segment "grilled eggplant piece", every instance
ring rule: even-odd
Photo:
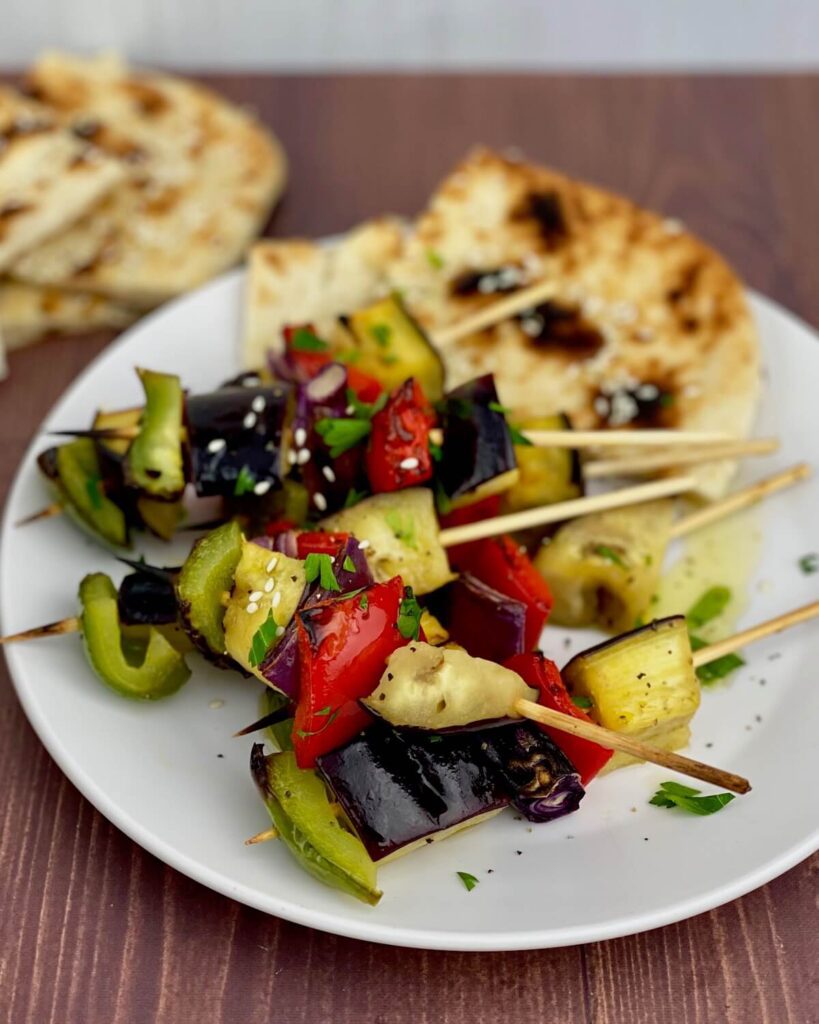
[[[187,421],[193,481],[199,496],[220,495],[228,497],[247,495],[261,496],[281,487],[283,474],[281,444],[290,391],[285,384],[278,383],[268,387],[254,386],[225,387],[207,394],[189,397],[187,401]]]
[[[437,480],[453,509],[480,501],[492,495],[502,493],[515,485],[519,477],[513,443],[503,410],[499,403],[493,376],[489,374],[465,383],[446,395],[442,420],[444,441],[441,461],[437,469]]]
[[[179,377],[138,368],[138,373],[145,392],[145,406],[140,419],[140,432],[128,448],[124,465],[126,483],[153,497],[165,500],[174,500],[182,496],[185,486],[182,444],[184,397]]]
[[[515,445],[514,450],[519,472],[519,480],[502,495],[502,512],[507,513],[569,500],[582,496],[584,491],[582,474],[578,450],[569,448],[553,448],[530,445]],[[527,420],[517,425],[520,430],[571,430],[571,423],[564,414]]]
[[[344,827],[327,795],[324,785],[314,771],[298,769],[292,752],[286,751],[265,756],[261,744],[252,747],[250,766],[252,774],[279,837],[302,866],[322,883],[347,893],[371,905],[377,904],[381,896],[377,886],[376,869],[360,839]]]
[[[443,619],[451,641],[462,647],[472,656],[499,663],[526,650],[526,625],[527,609],[523,603],[500,593],[469,573],[464,573],[446,588],[443,595],[444,605]]]
[[[431,491],[424,488],[409,488],[404,490],[371,496],[322,520],[320,526],[328,531],[352,533],[360,541],[367,541],[366,556],[375,581],[384,582],[397,575],[419,596],[437,589],[453,579],[446,554],[438,539],[439,529]]]
[[[664,500],[590,515],[566,524],[537,553],[533,563],[547,582],[554,598],[552,618],[559,625],[584,626],[596,623],[613,633],[631,629],[646,612],[658,585],[673,516],[673,502]]]
[[[87,438],[78,438],[71,442],[47,451],[38,458],[38,465],[55,490],[59,502],[67,513],[82,527],[97,537],[116,547],[128,547],[130,543],[128,524],[125,513],[118,503],[113,500],[102,474],[102,469],[94,442]]]
[[[585,791],[575,767],[555,743],[535,726],[521,723],[492,729],[484,733],[481,748],[481,755],[493,765],[513,797],[513,804],[528,820],[540,822],[553,820],[577,809]]]
[[[517,698],[537,701],[537,692],[526,685],[519,675],[495,663],[471,656],[457,647],[436,647],[420,642],[415,642],[394,652],[387,661],[387,666],[377,688],[363,703],[372,712],[393,725],[429,730],[441,730],[510,717],[512,706]]]
[[[329,786],[373,861],[381,862],[483,819],[508,805],[509,798],[495,771],[481,756],[482,735],[478,733],[432,734],[399,732],[382,723],[377,723],[344,747],[323,755],[318,760],[319,772]]]
[[[587,697],[593,702],[589,713],[600,725],[666,749],[677,749],[686,745],[690,737],[689,723],[700,703],[700,687],[693,667],[691,650],[685,617],[677,616],[660,620],[596,646],[575,656],[562,671],[562,678],[573,696]],[[635,758],[617,752],[607,766],[606,771],[634,762]]]
[[[178,618],[178,606],[172,577],[155,571],[137,571],[122,578],[118,591],[118,608],[120,621],[124,625],[136,626],[145,625],[166,625],[176,623]]]
[[[388,390],[392,390],[412,376],[419,381],[428,400],[435,401],[443,394],[444,365],[436,349],[420,326],[407,311],[400,298],[395,294],[341,320],[351,337],[357,357],[355,363],[356,368],[376,378]]]

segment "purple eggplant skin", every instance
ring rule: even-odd
[[[124,625],[158,625],[175,623],[178,619],[178,605],[173,582],[170,576],[164,578],[156,573],[138,571],[123,577],[118,590],[118,608],[120,620]]]
[[[382,722],[376,722],[347,745],[318,758],[317,769],[341,806],[372,860],[377,861],[411,843],[431,837],[436,833],[480,815],[509,805],[509,796],[496,771],[479,753],[485,738],[479,733],[436,734],[399,731]]]
[[[493,375],[488,374],[469,381],[448,393],[444,400],[443,419],[444,441],[441,461],[437,468],[437,478],[447,496],[454,499],[467,495],[496,477],[515,469],[517,465],[511,435],[499,403]]]
[[[340,588],[339,592],[324,590],[317,581],[306,585],[297,609],[297,613],[307,607],[320,601],[370,585],[373,580],[365,555],[355,538],[350,536],[333,561],[333,574]],[[298,635],[294,616],[277,645],[273,647],[260,666],[260,672],[271,685],[294,701],[298,700],[299,686],[298,659]],[[343,567],[348,558],[354,566],[352,570]]]
[[[284,530],[269,536],[260,536],[251,538],[253,543],[268,550],[280,553],[292,558],[298,558],[297,533],[293,530]]]
[[[451,641],[465,648],[470,655],[500,663],[513,656],[526,651],[526,605],[496,591],[471,574],[465,573],[446,587],[441,601],[436,604],[436,611],[441,608],[443,622]]]
[[[579,775],[571,762],[548,736],[532,725],[521,723],[492,730],[482,737],[481,754],[485,761],[492,765],[511,796],[514,806],[529,820],[535,822],[548,822],[576,810],[585,794]]]
[[[282,383],[267,387],[226,387],[210,393],[187,397],[186,410],[192,479],[199,497],[218,495],[230,497],[238,492],[259,495],[281,488],[283,473],[281,443],[291,389]]]

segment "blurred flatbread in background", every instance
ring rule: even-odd
[[[103,328],[121,329],[136,319],[136,312],[96,295],[69,292],[50,288],[43,288],[0,278],[0,321],[7,350],[13,350],[38,341],[48,334],[71,334]]]
[[[387,279],[388,265],[399,256],[405,229],[401,220],[384,217],[367,222],[353,229],[336,242],[328,245],[301,239],[259,241],[251,251],[249,261],[242,360],[245,367],[258,368],[264,364],[267,351],[281,349],[283,328],[288,325],[311,323],[322,337],[331,339],[337,328],[336,318],[371,303],[387,294],[390,288]]]
[[[278,141],[246,112],[198,84],[160,73],[133,71],[113,54],[84,59],[53,51],[40,57],[26,78],[33,95],[53,109],[75,135],[88,140],[115,159],[126,172],[126,181],[72,227],[28,253],[13,266],[13,276],[33,284],[92,292],[135,307],[149,308],[200,284],[237,262],[264,224],[286,181],[286,161]]]
[[[430,331],[455,322],[505,294],[538,280],[554,281],[554,298],[534,311],[444,348],[448,388],[482,373],[494,372],[503,403],[530,416],[566,412],[578,428],[646,426],[725,431],[742,438],[750,432],[759,390],[758,340],[741,282],[719,255],[677,223],[642,209],[629,200],[549,170],[478,149],[447,177],[415,224],[401,256],[390,268],[391,283],[402,291],[410,309]],[[712,498],[724,491],[735,466],[716,462],[696,470],[703,494]]]
[[[52,111],[9,88],[0,88],[0,270],[5,269],[19,256],[76,221],[126,176],[122,165],[76,137],[60,126]]]

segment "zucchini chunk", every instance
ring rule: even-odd
[[[690,738],[690,721],[700,704],[700,687],[693,666],[690,642],[685,617],[676,616],[654,621],[649,625],[600,644],[575,656],[562,671],[563,680],[572,695],[590,698],[592,705],[589,713],[594,720],[606,728],[633,736],[642,741],[671,750],[686,746]],[[635,762],[636,758],[616,752],[604,771]]]
[[[420,382],[427,400],[436,402],[443,393],[444,365],[438,352],[421,327],[409,313],[398,295],[394,294],[340,320],[353,339],[356,368],[376,378],[389,392],[412,376]]]
[[[583,480],[578,450],[569,448],[553,448],[530,445],[515,445],[514,449],[519,475],[517,482],[502,495],[502,512],[509,513],[581,497],[584,492]],[[564,414],[526,420],[516,426],[521,430],[571,430],[571,424]]]
[[[551,619],[559,625],[584,626],[596,623],[612,633],[632,629],[649,608],[658,585],[673,516],[673,502],[664,500],[589,515],[565,524],[538,551],[533,562],[548,584],[554,599]]]
[[[62,505],[77,523],[116,547],[127,547],[130,543],[127,520],[124,511],[106,494],[100,463],[94,442],[87,438],[79,438],[69,443],[58,447],[54,451],[52,482],[57,490]]]
[[[375,581],[384,582],[397,575],[419,596],[437,589],[453,579],[446,553],[438,540],[439,530],[432,492],[424,488],[408,488],[397,492],[388,492],[368,497],[355,505],[326,517],[319,525],[330,532],[352,533],[360,542],[366,541],[365,554]]]
[[[151,496],[165,500],[173,500],[180,497],[185,487],[185,480],[182,449],[183,411],[183,392],[178,376],[142,369],[137,370],[144,389],[146,400],[139,433],[129,447],[125,462],[126,482]]]

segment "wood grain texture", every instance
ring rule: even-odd
[[[394,949],[331,937],[264,916],[205,890],[140,850],[96,813],[58,771],[27,725],[0,662],[0,1021],[20,1024],[185,1024],[189,1022],[336,1022],[340,1024],[481,1024],[509,1019],[517,1024],[812,1024],[819,1021],[818,856],[743,899],[692,920],[644,935],[576,948],[521,954],[450,954]],[[819,78],[650,78],[470,77],[225,77],[213,81],[234,99],[252,104],[279,133],[291,157],[291,187],[270,228],[278,234],[320,234],[341,230],[378,210],[413,213],[445,170],[473,142],[522,147],[531,155],[614,188],[682,219],[726,253],[750,283],[819,324],[819,291],[815,286],[819,192],[815,183],[819,142],[813,129],[819,98]],[[99,335],[13,354],[10,379],[0,385],[0,502],[27,442],[51,403],[107,340]]]

